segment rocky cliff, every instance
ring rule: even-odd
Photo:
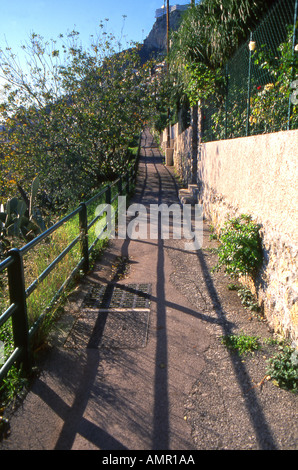
[[[162,56],[166,53],[167,43],[167,26],[166,13],[161,18],[157,18],[149,34],[145,40],[141,48],[140,53],[141,59],[143,63],[153,57]],[[176,10],[170,13],[170,31],[175,31],[179,28],[184,12]]]

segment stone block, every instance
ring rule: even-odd
[[[166,158],[166,166],[173,166],[173,157],[174,149],[172,148],[166,148],[165,154]]]

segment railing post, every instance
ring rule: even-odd
[[[111,186],[109,185],[108,184],[107,189],[105,195],[105,202],[107,206],[110,206],[104,213],[106,220],[106,230],[108,234],[109,232],[109,237],[111,236],[111,232],[108,231],[111,230],[112,224],[112,214],[111,201],[112,197]]]
[[[252,41],[253,37],[251,31],[250,35],[249,50],[249,55],[248,74],[248,82],[247,101],[247,106],[246,125],[246,136],[250,136],[250,109],[251,85],[251,75],[252,55],[252,51],[250,45]]]
[[[121,197],[122,194],[122,189],[123,191],[122,186],[122,176],[120,176],[118,184],[118,192]]]
[[[132,169],[132,174],[133,184],[135,184],[137,175],[137,170],[136,166],[133,166]]]
[[[17,308],[12,317],[12,323],[14,343],[15,348],[18,348],[22,351],[21,358],[18,365],[22,363],[24,371],[29,372],[31,367],[31,361],[29,347],[29,334],[27,310],[24,275],[23,260],[20,250],[14,248],[9,251],[8,255],[12,257],[14,261],[8,268],[8,276],[10,299],[11,304],[15,304]]]
[[[130,176],[130,179],[132,183],[132,187],[131,185],[130,190],[131,192],[133,187],[134,187],[135,181],[135,170],[134,166],[132,166],[129,172]]]
[[[84,260],[83,265],[83,271],[85,275],[89,270],[89,257],[88,242],[87,211],[87,207],[85,203],[81,203],[80,206],[81,206],[81,210],[79,214],[80,231],[81,237],[81,253]]]
[[[126,173],[126,180],[127,184],[126,189],[126,193],[129,194],[130,192],[130,174],[129,169]]]
[[[298,0],[295,1],[294,17],[293,21],[294,21],[293,33],[292,42],[292,57],[293,63],[292,61],[291,79],[291,83],[294,79],[294,75],[295,59],[297,60],[295,57],[296,34],[297,26],[298,6]],[[293,103],[292,101],[292,97],[290,95],[289,99],[288,110],[288,115],[287,130],[291,130],[291,119]]]
[[[229,84],[228,79],[229,81],[228,70],[228,64],[226,64],[225,71],[225,139],[229,138],[228,137],[228,131],[227,133],[228,125],[228,98]]]
[[[112,186],[108,185],[105,197],[105,200],[106,204],[110,205],[111,203],[111,187]]]

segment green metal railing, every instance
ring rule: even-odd
[[[292,84],[298,76],[297,25],[298,0],[281,0],[276,2],[247,40],[227,63],[222,72],[226,84],[224,96],[204,102],[202,128],[204,141],[210,141],[294,129],[298,129],[298,106],[293,104],[292,95],[293,91]]]
[[[108,206],[112,204],[119,195],[129,194],[132,184],[135,180],[137,171],[138,159],[138,154],[135,163],[126,173],[111,184],[107,185],[97,194],[86,202],[82,203],[73,211],[20,249],[14,248],[9,251],[6,259],[0,263],[0,273],[7,271],[10,305],[0,316],[0,328],[11,319],[13,333],[14,349],[0,369],[0,383],[14,364],[22,367],[26,372],[30,371],[32,365],[31,360],[30,342],[47,312],[43,312],[29,329],[27,309],[27,300],[40,284],[75,246],[79,243],[81,259],[56,293],[52,302],[57,300],[78,271],[88,272],[90,255],[98,242],[102,237],[107,227],[107,222],[90,246],[88,234],[91,228],[104,214]],[[25,255],[65,224],[79,214],[79,234],[72,241],[26,289],[25,285],[24,266],[23,259]],[[103,197],[105,198],[105,204],[101,211],[88,224],[87,209]]]

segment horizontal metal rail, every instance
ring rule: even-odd
[[[7,310],[1,315],[0,320],[0,327],[2,327],[4,323],[6,323],[16,310],[17,309],[17,305],[15,304],[11,304]]]
[[[21,357],[23,352],[21,348],[16,348],[1,368],[0,371],[0,376],[1,380],[5,377],[11,368],[17,360]]]
[[[62,219],[55,224],[44,232],[32,240],[32,241],[25,245],[19,250],[22,255],[26,254],[29,251],[41,242],[47,238],[65,223],[71,219],[82,210],[80,205],[78,208]]]
[[[3,260],[0,264],[0,273],[7,268],[13,263],[13,258],[11,257],[6,258],[4,261]]]
[[[8,277],[8,285],[10,300],[10,305],[0,316],[0,328],[11,319],[14,342],[14,350],[6,360],[4,364],[0,364],[0,383],[13,365],[22,366],[26,371],[30,371],[32,365],[31,361],[30,342],[45,316],[53,304],[57,301],[76,273],[81,269],[86,274],[89,269],[89,260],[90,254],[107,229],[107,222],[89,247],[89,231],[93,225],[103,217],[107,210],[108,205],[113,203],[118,196],[129,193],[130,184],[136,175],[138,156],[137,154],[136,164],[132,167],[122,176],[109,185],[105,186],[102,190],[59,221],[28,243],[19,249],[14,248],[8,252],[7,258],[0,263],[0,274],[7,269]],[[28,253],[35,247],[45,240],[67,222],[77,215],[79,215],[79,234],[70,243],[27,288],[25,288],[23,258]],[[27,299],[39,286],[63,259],[80,242],[81,259],[57,291],[50,303],[30,328],[28,324],[27,305]],[[92,221],[88,223],[87,208],[105,195],[104,206]],[[117,192],[111,196],[114,187],[118,188]]]
[[[105,206],[97,215],[87,226],[88,230],[102,217],[107,208],[107,205],[105,205]]]
[[[55,258],[55,259],[39,276],[26,290],[25,293],[26,293],[26,297],[30,297],[29,296],[48,275],[56,266],[70,251],[78,242],[81,238],[81,236],[79,235],[61,252],[59,256]]]

